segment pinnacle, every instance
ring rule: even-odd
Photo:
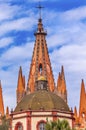
[[[18,80],[18,84],[17,88],[19,91],[23,91],[24,89],[24,82],[25,80],[23,76],[22,75],[22,67],[20,65],[19,71]]]
[[[9,114],[9,107],[7,106],[6,110],[6,114]]]
[[[86,111],[86,101],[85,88],[84,81],[83,78],[81,82],[81,86],[80,99],[80,103],[79,112],[81,116],[82,112]]]
[[[81,85],[82,86],[84,86],[84,80],[82,78]]]
[[[64,69],[63,64],[61,68],[61,73],[64,73]]]
[[[0,79],[0,88],[2,88],[1,81]]]
[[[9,109],[8,105],[6,108],[6,119],[10,118]]]
[[[57,83],[57,89],[60,87],[61,83],[61,75],[59,71],[59,73]]]
[[[3,116],[4,114],[4,110],[3,97],[2,92],[1,81],[0,82],[0,112]]]
[[[64,69],[62,65],[61,69],[61,73],[59,72],[57,83],[57,92],[59,96],[59,93],[62,98],[63,96],[64,94],[64,98],[63,98],[67,103],[67,95],[66,84],[65,80]]]
[[[61,77],[61,73],[59,71],[59,77]]]
[[[64,72],[64,68],[62,64],[61,71],[61,78],[64,79],[65,79]]]
[[[2,93],[2,89],[1,80],[0,81],[0,93]]]
[[[19,73],[23,74],[22,73],[22,67],[20,65]]]
[[[84,80],[82,78],[81,85],[81,92],[85,93],[85,89]]]
[[[77,117],[77,109],[75,105],[74,109],[74,113]]]

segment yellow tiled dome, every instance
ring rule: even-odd
[[[41,76],[37,79],[40,80],[45,81],[47,79],[43,76]]]
[[[61,98],[55,94],[49,91],[41,90],[39,91],[37,91],[28,95],[25,96],[18,104],[15,109],[15,112],[20,112],[18,111],[22,110],[24,111],[29,109],[30,108],[32,110],[40,110],[40,108],[44,108],[44,110],[53,110],[55,108],[57,110],[64,111],[68,111],[68,112],[70,111],[68,106],[66,102]]]

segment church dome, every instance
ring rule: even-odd
[[[38,110],[42,109],[47,110],[52,110],[54,109],[62,111],[70,111],[68,106],[66,102],[61,98],[55,94],[49,91],[44,90],[41,90],[37,91],[31,94],[27,95],[19,102],[14,111],[17,112],[31,109],[32,110]]]

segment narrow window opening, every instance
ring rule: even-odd
[[[39,71],[41,75],[42,73],[42,64],[39,65]]]
[[[41,82],[41,90],[43,90],[43,84]]]

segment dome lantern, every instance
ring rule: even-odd
[[[38,77],[38,80],[36,82],[35,87],[36,91],[41,90],[48,90],[48,83],[45,77],[43,76]]]

